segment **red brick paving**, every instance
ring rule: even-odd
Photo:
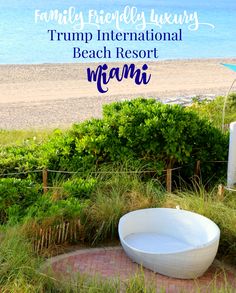
[[[138,273],[140,273],[140,266],[129,259],[126,255],[121,247],[113,247],[111,248],[83,249],[72,253],[66,254],[50,259],[49,262],[54,273],[64,275],[79,272],[79,273],[93,276],[96,275],[109,279],[120,278],[123,282]],[[166,293],[191,292],[199,292],[198,289],[203,290],[200,292],[213,292],[210,288],[211,284],[216,284],[217,288],[220,288],[224,286],[225,279],[234,287],[236,293],[236,277],[235,273],[225,269],[223,270],[215,262],[204,275],[196,280],[186,280],[176,279],[157,274],[147,269],[143,268],[143,272],[145,276],[145,279],[156,283],[158,293],[164,288]]]

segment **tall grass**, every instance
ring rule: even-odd
[[[9,130],[11,131],[4,130],[0,130],[0,146],[19,145],[28,140],[33,140],[38,143],[40,143],[46,140],[50,135],[54,131],[47,129],[43,130]]]
[[[95,190],[94,195],[91,199],[91,203],[88,208],[85,209],[82,216],[84,221],[85,238],[94,244],[102,241],[106,239],[112,239],[117,238],[117,228],[120,217],[126,213],[138,209],[159,206],[162,200],[162,192],[155,186],[155,182],[151,180],[145,183],[141,181],[140,177],[136,174],[115,173],[108,175],[100,175],[98,182],[100,182]]]
[[[25,292],[43,292],[44,288],[52,286],[53,282],[51,278],[39,272],[39,268],[42,262],[38,257],[34,255],[31,245],[25,238],[21,232],[20,227],[14,226],[16,227],[7,228],[3,239],[0,243],[0,292]]]
[[[203,215],[213,220],[219,227],[221,231],[221,237],[218,257],[225,258],[236,265],[236,199],[234,193],[227,192],[223,198],[219,197],[217,193],[217,187],[207,192],[203,186],[199,186],[192,191],[188,191],[184,190],[180,191],[175,194],[166,194],[154,180],[143,182],[137,174],[117,174],[110,175],[108,178],[99,180],[100,184],[95,192],[90,204],[83,212],[83,216],[85,232],[85,239],[94,244],[101,242],[107,239],[118,239],[117,230],[119,220],[121,216],[128,212],[139,209],[154,207],[170,207],[174,208],[178,205],[183,209],[193,211]]]
[[[200,117],[205,118],[211,122],[216,127],[220,129],[221,129],[222,125],[222,114],[224,103],[225,97],[221,96],[217,96],[213,101],[201,101],[197,98],[194,99],[195,102],[189,107],[189,109],[195,111]],[[227,103],[226,106],[225,119],[223,123],[228,124],[236,120],[236,93],[231,93]]]
[[[94,191],[81,210],[79,214],[74,216],[80,218],[81,227],[80,229],[81,233],[74,231],[79,237],[80,241],[83,240],[87,243],[94,245],[105,241],[118,240],[118,223],[120,218],[125,214],[131,211],[144,208],[159,207],[175,207],[179,205],[181,209],[193,211],[203,215],[213,220],[219,227],[221,231],[221,238],[218,256],[228,259],[236,265],[236,198],[234,193],[227,192],[223,198],[219,197],[215,188],[207,192],[204,187],[199,184],[192,191],[183,189],[173,194],[166,194],[157,180],[150,178],[141,178],[139,173],[134,173],[118,172],[114,169],[113,172],[106,172],[98,174],[96,178],[98,183],[97,183]],[[43,220],[40,225],[43,225]]]
[[[218,256],[225,257],[233,263],[236,264],[236,204],[235,193],[227,192],[224,198],[219,198],[216,189],[210,192],[206,192],[204,188],[200,188],[200,190],[193,192],[190,191],[180,192],[176,194],[166,195],[166,200],[162,207],[174,207],[178,205],[183,209],[193,211],[203,215],[213,220],[219,227],[221,231],[221,235]]]

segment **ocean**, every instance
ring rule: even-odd
[[[158,60],[173,59],[206,58],[217,58],[236,57],[236,0],[221,0],[181,0],[140,0],[131,2],[126,0],[109,0],[105,1],[95,0],[91,1],[60,0],[49,1],[45,0],[0,0],[0,64],[26,64],[92,62],[117,61],[127,61],[127,58],[117,59],[115,53],[116,47],[122,47],[124,51],[158,50]],[[163,40],[143,40],[135,41],[129,39],[97,41],[96,37],[98,29],[108,33],[112,30],[122,33],[154,31]],[[74,8],[78,16],[73,23],[66,19],[67,24],[61,24],[55,19],[48,22],[43,21],[45,15],[43,13],[57,10],[67,16],[70,8]],[[84,54],[84,58],[74,58],[74,48],[79,48],[81,52],[93,50],[101,50],[105,47],[111,51],[110,59],[100,58],[91,53]],[[58,33],[79,32],[79,40],[65,41],[50,40],[50,34],[48,30]],[[181,29],[182,35],[182,40],[168,40],[163,41],[164,33],[172,35]],[[100,21],[97,26],[90,22],[88,14],[91,9],[100,17],[96,19]],[[117,19],[109,22],[109,14],[104,22],[104,16],[110,13],[116,13]],[[130,10],[122,16],[126,6],[130,9],[136,7],[132,18],[129,14]],[[92,39],[85,43],[85,33],[92,35]],[[146,59],[142,53],[140,59]],[[150,59],[155,59],[154,55],[150,55]],[[38,11],[36,20],[35,13],[36,9]],[[152,14],[152,22],[149,21]]]

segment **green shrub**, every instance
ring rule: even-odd
[[[86,206],[86,202],[82,202],[75,198],[70,198],[58,200],[53,200],[50,193],[47,194],[42,196],[38,198],[39,199],[26,210],[25,220],[32,219],[40,220],[49,218],[53,218],[63,220],[69,220],[74,218],[78,218],[80,214],[82,209]]]
[[[159,160],[164,161],[166,166],[171,162],[176,162],[179,164],[189,162],[189,158],[203,160],[215,159],[218,157],[226,157],[228,140],[216,128],[212,127],[208,121],[199,118],[195,113],[189,112],[184,108],[178,105],[171,106],[155,102],[155,100],[148,100],[138,99],[131,102],[117,103],[104,106],[104,120],[108,122],[110,126],[116,134],[115,137],[130,150],[132,150],[132,156],[149,162],[153,160]],[[117,152],[114,148],[113,153]]]
[[[79,198],[89,198],[92,193],[94,190],[97,183],[97,180],[92,178],[89,179],[75,178],[74,179],[68,180],[62,184],[62,187],[64,192],[67,196]]]
[[[178,105],[171,106],[158,103],[154,100],[138,99],[132,101],[120,102],[104,106],[103,119],[93,119],[73,126],[72,130],[65,134],[61,134],[51,138],[47,145],[45,145],[44,160],[44,165],[51,169],[68,170],[76,171],[81,170],[87,171],[100,166],[105,163],[123,163],[129,161],[131,166],[137,169],[144,165],[146,169],[153,169],[161,172],[164,168],[185,165],[190,165],[190,168],[185,168],[182,174],[184,179],[191,177],[196,160],[207,161],[226,160],[227,156],[228,142],[228,136],[224,135],[207,121],[199,118],[197,114]],[[225,173],[220,166],[212,164],[202,167],[202,176],[208,178],[213,175],[217,178]]]
[[[15,173],[24,172],[38,169],[39,164],[38,159],[37,153],[39,146],[32,140],[27,140],[22,144],[14,146],[6,146],[0,147],[0,174]],[[24,174],[18,175],[20,176],[15,175],[14,177],[22,178],[26,178],[28,176]]]
[[[213,183],[220,177],[226,175],[225,168],[218,164],[204,164],[204,162],[226,160],[228,147],[228,135],[223,134],[208,121],[200,118],[193,109],[184,108],[178,105],[167,105],[159,103],[152,99],[136,99],[131,101],[119,102],[104,106],[103,119],[94,119],[73,125],[71,130],[64,132],[56,130],[44,144],[40,145],[33,142],[28,142],[21,146],[1,148],[0,171],[6,173],[46,168],[60,171],[83,171],[85,176],[92,170],[98,170],[102,165],[113,163],[119,164],[130,163],[130,168],[137,169],[154,170],[160,175],[164,169],[188,165],[180,174],[185,181],[192,176],[195,162],[201,159],[203,183],[213,177]],[[41,175],[29,175],[33,180],[41,181]]]
[[[32,181],[28,180],[24,180],[12,178],[5,178],[0,180],[0,223],[3,224],[9,221],[10,218],[14,223],[18,219],[24,216],[27,208],[35,202],[39,196],[41,192],[41,188],[39,185],[35,185]]]
[[[210,101],[206,100],[201,101],[197,98],[194,99],[193,104],[189,107],[187,108],[191,111],[193,111],[199,115],[199,117],[206,119],[210,122],[216,127],[221,130],[222,128],[222,115],[224,105],[225,97],[221,96],[217,96],[214,100]],[[225,114],[224,124],[228,124],[236,120],[236,110],[235,112],[236,104],[236,94],[234,93],[230,95],[226,101],[226,105]]]

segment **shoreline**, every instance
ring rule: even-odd
[[[180,102],[184,99],[188,99],[192,96],[205,95],[212,96],[225,95],[232,81],[236,76],[234,72],[219,64],[222,63],[236,63],[236,58],[208,58],[204,59],[173,59],[147,62],[152,78],[149,84],[137,86],[133,80],[124,80],[120,82],[112,80],[108,85],[110,90],[105,94],[98,93],[95,83],[89,83],[86,78],[86,68],[89,67],[95,69],[97,64],[102,63],[82,63],[52,64],[0,65],[0,129],[21,129],[66,127],[75,122],[79,122],[92,117],[96,118],[101,117],[102,105],[116,101],[120,101],[137,97],[154,98],[163,101],[172,101]],[[109,65],[121,66],[126,62],[110,62]],[[133,62],[138,66],[144,62]]]
[[[161,59],[153,60],[155,59],[146,60],[148,59],[142,60],[131,60],[124,62],[119,61],[115,60],[110,60],[106,61],[106,60],[85,62],[74,62],[77,60],[70,62],[63,62],[49,63],[45,62],[41,63],[10,63],[8,64],[0,63],[0,67],[9,66],[36,66],[47,65],[51,66],[56,65],[80,65],[89,65],[93,64],[98,65],[105,62],[106,63],[111,64],[136,63],[134,64],[143,63],[154,63],[177,62],[191,62],[200,61],[202,62],[226,60],[232,60],[236,61],[236,56],[232,56],[230,57],[209,57],[189,58],[173,58]]]

